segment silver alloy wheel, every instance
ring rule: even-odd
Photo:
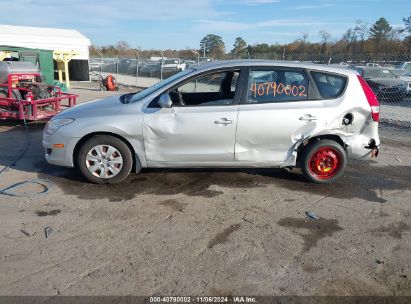
[[[86,166],[90,173],[97,177],[101,178],[106,179],[112,178],[119,174],[123,166],[123,159],[121,153],[115,148],[109,145],[98,145],[89,150],[86,156]]]

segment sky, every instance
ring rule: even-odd
[[[236,37],[242,37],[248,44],[263,43],[288,43],[300,38],[304,32],[309,33],[308,41],[320,41],[318,33],[322,29],[330,33],[332,40],[339,39],[348,28],[354,26],[357,19],[372,24],[381,17],[385,17],[394,28],[403,25],[402,18],[409,16],[411,12],[410,0],[287,0],[140,0],[68,0],[64,1],[46,0],[14,0],[7,2],[0,20],[0,24],[76,29],[89,38],[93,44],[100,45],[114,44],[118,41],[125,40],[133,47],[147,49],[198,49],[200,40],[206,35],[211,33],[221,36],[226,45],[227,50],[231,49]]]

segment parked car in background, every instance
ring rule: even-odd
[[[214,59],[210,57],[199,57],[199,63],[209,63],[214,61]]]
[[[185,64],[186,64],[187,68],[198,65],[198,62],[194,60],[184,60]]]
[[[163,71],[183,71],[185,70],[187,66],[185,62],[181,59],[177,58],[168,58],[163,61]]]
[[[166,69],[162,66],[160,61],[147,61],[149,62],[144,62],[140,68],[139,66],[139,76],[160,78],[162,75],[163,79],[164,79],[169,77],[181,71],[171,68]],[[136,66],[132,68],[136,69]]]
[[[132,61],[131,61],[127,67],[127,71],[126,73],[127,75],[136,76],[137,72],[137,59],[136,59]],[[144,64],[142,60],[139,60],[138,65],[139,70],[138,71],[139,76],[141,76],[141,75],[140,71]]]
[[[162,63],[153,61],[154,62],[150,62],[144,63],[139,71],[139,75],[146,77],[159,77],[161,72],[161,64]]]
[[[117,71],[121,74],[127,74],[128,67],[132,61],[131,59],[127,59],[121,58],[122,59],[118,59],[117,62],[118,68],[117,66],[116,71],[119,70]]]
[[[112,73],[116,73],[117,71],[117,67],[116,60],[118,59],[114,58],[106,58],[104,59],[104,63],[101,67],[101,68],[103,72]]]
[[[381,67],[381,65],[377,63],[366,63],[366,66],[369,67]]]
[[[406,84],[406,93],[407,95],[411,95],[411,71],[406,74],[399,77],[399,79],[403,80]]]
[[[399,79],[388,69],[377,67],[367,67],[358,67],[357,69],[358,71],[368,83],[379,100],[384,100],[392,102],[399,102],[403,100],[406,94],[406,84],[403,80]]]
[[[348,158],[363,159],[377,155],[380,142],[378,133],[379,107],[378,100],[366,82],[355,70],[310,64],[279,61],[257,60],[232,60],[214,62],[185,70],[139,93],[116,96],[79,105],[61,113],[48,122],[43,132],[43,144],[47,161],[52,164],[70,167],[77,167],[88,180],[95,183],[118,183],[125,179],[131,171],[138,172],[143,168],[232,167],[301,168],[308,180],[317,183],[331,183],[341,177],[346,167]]]
[[[100,59],[90,59],[90,61],[89,65],[90,71],[100,71],[100,70],[105,63],[104,62],[99,60]]]
[[[402,62],[396,66],[396,69],[409,70],[411,70],[411,62]]]

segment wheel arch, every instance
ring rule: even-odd
[[[340,136],[333,134],[326,134],[322,135],[314,136],[303,141],[303,143],[298,147],[297,152],[297,165],[300,166],[301,164],[300,165],[301,158],[306,147],[307,147],[314,142],[324,139],[326,139],[334,141],[341,145],[343,149],[347,152],[347,146]]]
[[[134,148],[128,140],[121,136],[117,134],[109,132],[105,132],[99,131],[101,132],[93,132],[83,136],[76,144],[73,151],[72,158],[73,164],[76,168],[77,166],[76,158],[80,148],[86,141],[95,136],[101,135],[105,135],[114,137],[122,141],[127,145],[130,150],[132,154],[133,163],[132,166],[132,172],[139,172],[141,169],[141,160],[139,159],[137,154]]]

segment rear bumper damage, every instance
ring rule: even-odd
[[[344,140],[347,146],[347,156],[351,159],[358,159],[373,158],[378,156],[380,143],[379,140],[373,139],[375,138],[368,139],[364,136],[358,135],[350,138],[348,140]]]
[[[378,157],[379,151],[379,145],[377,145],[375,139],[371,139],[368,145],[363,148],[368,149],[372,151],[371,153],[371,157],[374,158]]]

